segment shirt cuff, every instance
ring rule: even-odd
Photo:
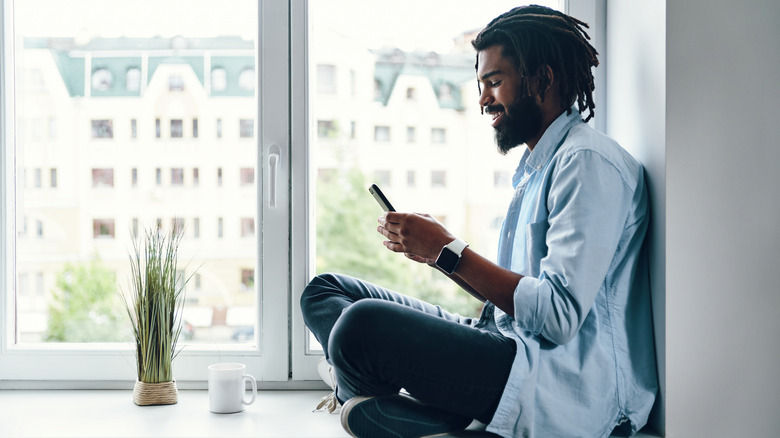
[[[514,317],[519,328],[531,332],[535,335],[539,335],[542,332],[551,304],[552,289],[548,281],[527,276],[520,279],[514,293],[514,307],[515,313]]]

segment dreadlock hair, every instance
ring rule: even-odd
[[[543,6],[532,5],[514,8],[492,20],[472,41],[472,45],[478,52],[495,45],[502,46],[502,55],[512,59],[522,76],[526,93],[530,95],[532,91],[528,77],[537,76],[539,80],[540,97],[544,100],[544,91],[550,84],[550,78],[543,66],[549,66],[555,75],[561,97],[562,107],[569,114],[576,99],[579,113],[589,110],[585,123],[594,116],[595,105],[592,93],[595,88],[591,67],[595,67],[599,64],[595,48],[587,41],[591,39],[584,29],[589,27],[586,23],[562,13]]]

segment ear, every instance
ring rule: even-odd
[[[553,92],[553,87],[556,86],[554,73],[551,67],[546,64],[541,64],[538,68],[535,74],[533,88],[536,94],[538,95],[542,102],[544,102],[546,94]]]

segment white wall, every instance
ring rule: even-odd
[[[780,380],[776,369],[780,361],[780,283],[776,280],[780,257],[780,127],[777,106],[780,101],[780,2],[773,0],[738,2],[723,0],[682,0],[621,2],[608,1],[609,106],[608,131],[631,149],[646,164],[655,211],[652,232],[653,288],[663,401],[653,422],[670,437],[775,437],[780,431]]]

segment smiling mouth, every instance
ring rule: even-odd
[[[491,125],[496,128],[501,118],[505,112],[503,106],[499,105],[490,105],[485,107],[485,112],[492,117]]]

